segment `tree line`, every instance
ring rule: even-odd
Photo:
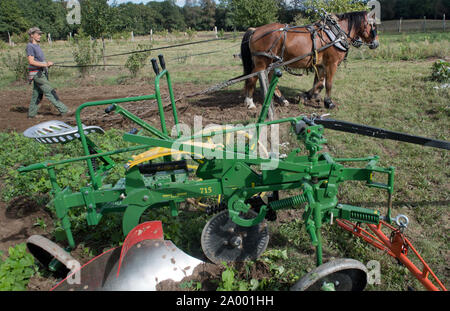
[[[314,9],[323,8],[330,12],[341,13],[347,11],[364,9],[368,0],[214,0],[186,0],[185,5],[181,7],[177,6],[175,0],[166,0],[162,2],[152,1],[145,4],[125,3],[118,4],[114,1],[110,6],[107,0],[79,0],[81,8],[81,24],[68,24],[66,18],[68,12],[66,0],[0,0],[0,37],[4,40],[8,38],[8,34],[17,34],[24,33],[29,27],[36,26],[45,32],[51,34],[53,39],[65,39],[71,33],[82,31],[97,38],[116,33],[133,31],[137,35],[146,35],[152,31],[185,31],[189,29],[197,31],[210,30],[215,26],[220,30],[228,31],[239,30],[244,30],[252,26],[258,26],[272,22],[290,23],[294,24],[300,20],[305,21],[311,21],[317,18],[317,14]],[[380,0],[382,20],[397,19],[401,17],[405,19],[426,17],[433,19],[442,18],[443,13],[449,15],[450,0]]]

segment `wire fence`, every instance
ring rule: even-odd
[[[440,20],[422,19],[411,19],[407,20],[401,19],[396,20],[382,21],[378,28],[382,31],[386,33],[403,32],[419,32],[438,31],[442,31],[444,32],[449,31],[449,26],[447,22],[444,18]]]

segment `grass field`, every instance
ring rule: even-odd
[[[432,63],[439,58],[450,59],[450,33],[380,34],[381,47],[371,52],[366,48],[352,49],[347,62],[340,67],[334,81],[333,96],[339,108],[331,112],[333,118],[443,140],[450,140],[450,88],[434,88],[440,84],[430,80]],[[450,159],[447,151],[337,132],[327,130],[329,152],[337,157],[381,156],[380,166],[396,166],[394,202],[394,214],[406,214],[411,222],[406,234],[444,284],[450,285],[448,236],[450,209]],[[152,56],[163,53],[174,84],[179,86],[193,84],[202,89],[242,74],[240,59],[233,58],[233,54],[238,54],[241,36],[234,39],[153,52]],[[315,261],[308,236],[300,220],[301,210],[281,214],[288,220],[270,224],[272,238],[268,250],[261,260],[269,264],[272,277],[260,283],[259,289],[286,290],[301,276],[314,267]],[[323,230],[326,258],[337,257],[355,258],[364,263],[377,259],[381,264],[381,285],[369,285],[368,290],[406,290],[408,285],[418,290],[424,289],[407,270],[382,252],[374,249],[333,226]],[[9,147],[0,151],[0,189],[4,200],[12,200],[14,187],[31,187],[8,167],[15,167],[11,153],[35,149],[28,157],[29,164],[44,160],[39,157],[41,152],[47,156],[58,156],[73,154],[73,147],[50,149],[35,147],[36,143],[28,141],[13,133],[0,133],[0,142]],[[154,72],[147,65],[137,78],[131,79],[127,70],[113,67],[92,71],[83,85],[98,86],[118,86],[145,81],[152,83]],[[341,186],[339,197],[342,202],[382,210],[387,199],[378,192],[355,182]],[[151,215],[162,218],[175,227],[167,232],[186,250],[199,246],[190,242],[189,237],[199,237],[205,218],[191,219],[188,228],[164,215]],[[312,86],[313,74],[299,78],[284,73],[279,85],[282,92],[290,99],[294,99],[298,92],[308,90]],[[50,74],[53,84],[60,90],[77,87],[82,82],[76,69],[53,67]],[[42,45],[47,58],[55,63],[72,60],[71,49],[66,41]],[[0,93],[12,90],[30,92],[28,84],[15,82],[13,74],[0,65]],[[106,55],[130,51],[140,42],[107,41]],[[160,38],[152,47],[159,47],[181,42],[182,38],[169,40]],[[299,106],[299,110],[305,114],[330,112],[323,109]],[[34,196],[48,185],[37,175]],[[243,85],[239,82],[223,92],[234,94],[239,92]],[[124,64],[127,59],[123,57],[108,58],[108,64]],[[119,132],[113,131],[107,135],[115,142],[107,147],[114,147],[119,140]],[[24,49],[23,44],[0,53],[15,53]],[[297,146],[291,135],[280,138],[291,143],[289,149]],[[221,52],[194,57],[188,55],[217,51]],[[229,119],[229,123],[246,121]],[[80,233],[86,229],[80,223]],[[110,232],[102,229],[105,237]],[[242,282],[251,282],[243,277]],[[93,253],[101,250],[92,248]],[[71,178],[69,173],[63,178]],[[189,101],[195,104],[195,98]]]

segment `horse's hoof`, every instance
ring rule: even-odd
[[[331,99],[326,99],[325,98],[324,103],[325,108],[330,109],[334,109],[336,107],[334,103],[333,103]]]
[[[331,103],[327,104],[325,104],[325,108],[330,109],[330,110],[335,108],[336,107],[335,104]]]
[[[244,102],[246,105],[248,109],[255,109],[256,107],[254,103],[252,98],[246,97]]]

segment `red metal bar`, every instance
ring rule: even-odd
[[[346,220],[336,220],[339,226],[344,229],[363,239],[378,249],[386,251],[389,255],[399,260],[402,264],[406,266],[411,273],[425,286],[425,288],[431,291],[447,290],[431,269],[405,236],[396,228],[383,221],[382,221],[377,225],[366,224],[375,235],[373,235],[359,225]],[[421,262],[423,266],[423,270],[419,270],[407,256],[408,254],[408,250],[411,250]],[[392,239],[388,238],[381,230],[383,226],[391,230],[392,234]],[[434,285],[428,277],[430,274],[439,286],[439,288]]]

